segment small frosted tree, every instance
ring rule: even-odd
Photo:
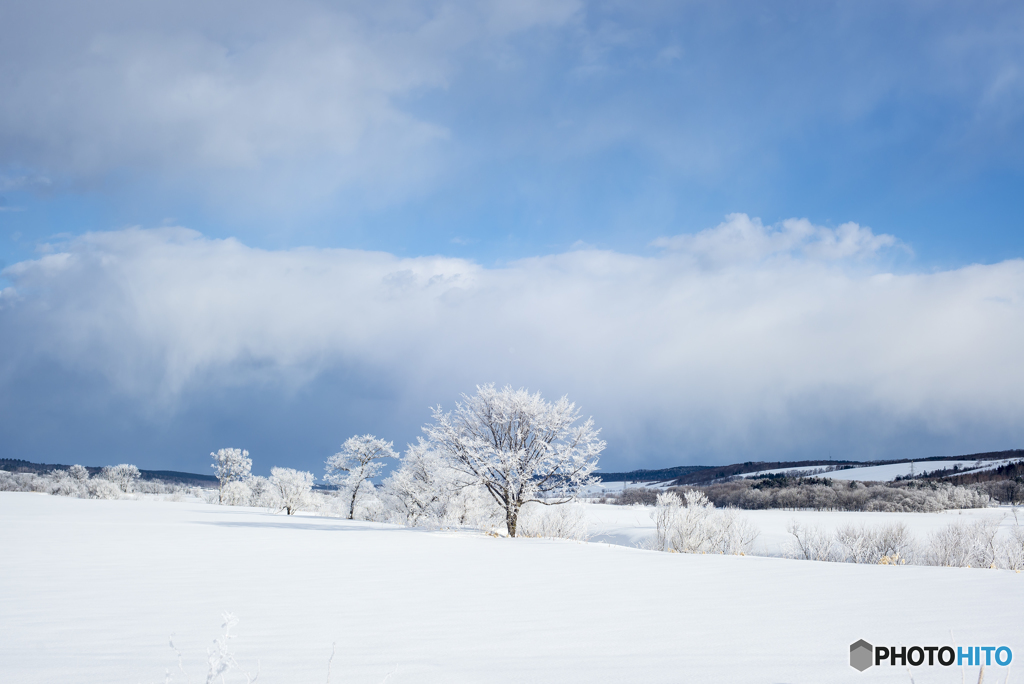
[[[104,467],[101,472],[101,476],[114,484],[124,493],[130,493],[134,488],[134,484],[140,477],[140,471],[135,465],[129,464],[119,464],[117,465]]]
[[[379,474],[384,465],[383,459],[398,459],[393,449],[393,442],[387,442],[369,434],[361,436],[354,436],[345,441],[340,451],[326,460],[326,481],[339,486],[349,500],[348,519],[353,519],[358,496],[374,488],[370,479]]]
[[[402,523],[415,526],[427,521],[442,523],[450,518],[467,517],[460,516],[469,486],[475,486],[450,467],[442,456],[430,448],[428,443],[420,437],[416,444],[409,445],[399,467],[382,483],[384,497],[392,512]]]
[[[88,470],[84,466],[77,464],[71,466],[68,470],[69,475],[77,481],[83,483],[87,482],[89,478]]]
[[[477,386],[477,394],[471,397],[464,394],[453,413],[444,413],[439,405],[433,411],[434,423],[423,427],[432,448],[445,457],[449,465],[468,479],[483,486],[504,511],[508,535],[515,538],[519,513],[524,503],[535,502],[548,505],[566,503],[574,499],[582,487],[592,482],[591,473],[596,469],[598,456],[606,446],[591,418],[578,425],[579,411],[565,396],[553,403],[546,402],[539,393],[531,394],[525,389],[514,390],[509,385],[497,391],[493,384]]]
[[[224,448],[210,454],[213,459],[212,467],[219,481],[219,492],[218,501],[223,504],[224,487],[231,482],[240,482],[249,478],[251,474],[252,461],[249,457],[249,451],[235,448]]]
[[[289,516],[309,504],[310,494],[315,479],[312,473],[286,468],[273,467],[271,471],[270,483],[278,497],[281,506]]]
[[[250,494],[249,505],[253,506],[268,507],[272,507],[275,501],[273,489],[268,478],[261,476],[253,476],[246,481]]]

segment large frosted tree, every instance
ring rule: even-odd
[[[575,498],[582,487],[592,482],[591,474],[596,469],[598,457],[606,445],[590,418],[580,423],[580,411],[565,396],[553,403],[545,401],[540,394],[506,386],[499,390],[492,384],[478,386],[475,396],[463,395],[454,412],[444,413],[439,405],[433,411],[433,423],[423,428],[433,449],[445,456],[450,466],[482,485],[504,510],[508,535],[515,537],[520,510],[525,503],[535,502],[547,505],[567,503]]]
[[[371,434],[360,436],[354,436],[345,441],[340,451],[327,459],[325,480],[339,486],[345,496],[349,497],[349,519],[353,519],[358,496],[372,490],[373,485],[370,479],[378,475],[384,466],[383,459],[398,459],[397,454],[393,450],[393,443],[379,439]]]

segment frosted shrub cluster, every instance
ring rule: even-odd
[[[73,465],[66,469],[56,469],[44,474],[0,471],[0,491],[16,491],[37,492],[69,497],[101,499],[118,499],[135,493],[158,494],[178,493],[181,487],[157,481],[141,481],[139,468],[130,464],[121,464],[102,468],[97,476],[91,476],[86,468],[80,465]]]
[[[700,490],[689,490],[682,499],[674,491],[658,495],[653,515],[657,530],[653,547],[658,550],[683,553],[739,554],[749,552],[758,533],[756,528],[736,511],[729,509],[716,509]]]
[[[584,541],[590,537],[585,513],[583,506],[578,504],[571,504],[555,506],[545,506],[536,503],[532,503],[522,508],[519,520],[519,536],[532,537],[557,538]]]
[[[770,509],[797,509],[891,512],[936,512],[952,509],[984,508],[992,503],[991,497],[979,486],[965,486],[933,481],[925,483],[912,481],[888,484],[866,485],[859,482],[819,479],[813,482],[796,480],[784,481],[769,479],[759,481],[741,480],[707,486],[701,488],[718,507],[733,507],[751,510]]]
[[[1003,540],[997,541],[998,524],[989,520],[981,520],[968,523],[959,522],[950,525],[930,535],[927,547],[923,553],[926,564],[950,567],[996,567],[997,559],[1001,556],[1000,549]]]
[[[901,565],[930,565],[948,567],[1003,568],[1018,571],[1024,570],[1024,527],[1017,522],[1001,535],[998,521],[986,520],[953,523],[929,535],[923,543],[916,540],[904,524],[898,523],[875,527],[848,525],[830,533],[815,527],[808,528],[792,521],[787,529],[793,537],[783,555],[795,559],[837,562]]]
[[[901,522],[876,527],[847,525],[838,529],[832,534],[815,527],[806,527],[794,521],[790,523],[787,530],[794,537],[786,548],[785,556],[807,560],[874,564],[892,562],[899,564],[911,563],[919,556],[916,543],[908,528]]]

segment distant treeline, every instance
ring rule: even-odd
[[[1024,481],[1002,479],[966,484],[920,479],[886,483],[865,483],[835,480],[825,477],[796,478],[775,476],[758,479],[739,479],[696,486],[672,487],[666,491],[677,493],[681,498],[688,491],[699,490],[717,507],[728,507],[752,510],[769,509],[910,512],[927,512],[955,509],[984,507],[994,503],[1024,504]],[[644,487],[628,488],[619,494],[605,497],[610,503],[654,505],[660,491]]]
[[[619,482],[634,481],[657,482],[673,480],[691,472],[709,468],[709,466],[697,465],[693,466],[680,466],[654,470],[647,470],[643,469],[625,472],[595,473],[602,482]]]
[[[215,476],[201,474],[163,470],[140,470],[140,479],[148,481],[160,481],[170,483],[194,486],[208,486],[219,481]],[[26,460],[16,459],[0,459],[0,470],[15,473],[25,473],[44,474],[56,470],[68,470],[71,465],[34,463]],[[90,476],[96,476],[100,474],[102,467],[85,467]]]

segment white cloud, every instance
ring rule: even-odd
[[[260,250],[178,228],[89,234],[72,240],[50,255],[11,266],[3,273],[15,286],[0,298],[3,358],[8,371],[37,359],[105,377],[112,391],[166,409],[186,393],[204,392],[220,382],[254,384],[275,393],[299,387],[333,368],[355,366],[396,383],[403,397],[417,404],[445,403],[482,381],[508,382],[568,394],[601,420],[619,453],[642,453],[668,445],[718,457],[802,453],[822,447],[850,456],[885,453],[888,441],[907,434],[954,441],[968,432],[993,440],[1024,438],[1024,366],[1019,361],[1019,341],[1024,335],[1024,260],[931,273],[889,274],[857,258],[890,243],[853,224],[831,231],[793,220],[772,231],[745,217],[732,216],[724,227],[670,243],[676,249],[651,258],[589,249],[523,260],[498,269],[446,257],[399,258],[385,253],[335,249]],[[695,264],[694,255],[715,257],[714,268]],[[402,418],[416,424],[423,415]]]
[[[459,51],[472,44],[491,45],[526,30],[565,23],[579,7],[577,2],[513,3],[498,0],[466,6],[435,3],[296,3],[254,2],[211,8],[204,3],[182,2],[146,9],[114,0],[89,8],[58,2],[51,12],[61,20],[41,22],[42,8],[11,8],[0,31],[0,125],[0,163],[44,170],[65,182],[91,183],[127,169],[180,183],[211,187],[210,196],[229,194],[234,201],[267,203],[277,196],[292,206],[351,186],[380,194],[408,191],[438,172],[441,163],[437,149],[450,137],[446,126],[411,112],[404,103],[422,93],[447,89]]]
[[[652,245],[685,254],[711,264],[722,264],[738,262],[754,262],[773,257],[802,257],[829,261],[876,256],[881,250],[902,245],[893,235],[875,235],[870,229],[851,222],[845,223],[834,229],[813,225],[806,219],[788,219],[775,226],[764,226],[759,218],[750,218],[747,214],[737,213],[726,216],[726,221],[713,228],[694,234],[687,234],[656,239]]]

